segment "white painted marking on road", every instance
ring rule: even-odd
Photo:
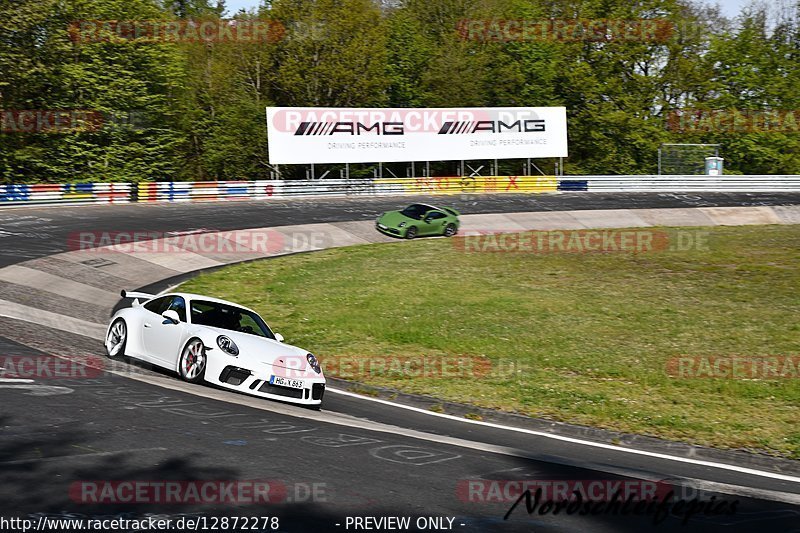
[[[12,389],[27,390],[26,395],[33,396],[48,396],[63,395],[73,393],[73,389],[66,387],[58,386],[38,385],[26,383],[16,383],[6,384],[0,383],[0,388],[7,389]]]
[[[753,488],[745,488],[734,485],[692,478],[675,478],[674,481],[678,483],[685,483],[689,485],[697,491],[722,493],[734,496],[739,496],[774,501],[796,505],[800,505],[800,495],[763,489]],[[668,483],[674,480],[667,479],[662,481]]]
[[[165,388],[180,390],[192,394],[288,415],[303,417],[350,427],[359,427],[364,429],[404,435],[433,442],[439,442],[532,459],[542,459],[538,455],[518,450],[435,435],[412,430],[374,423],[339,414],[325,414],[318,417],[285,408],[279,408],[273,405],[266,407],[255,405],[257,399],[249,403],[227,392],[215,396],[196,390],[188,390],[156,382],[150,378],[133,378]],[[472,423],[509,431],[513,431],[586,446],[680,462],[792,482],[800,484],[800,478],[720,463],[685,458],[677,456],[594,442],[542,432],[461,418],[363,396],[336,389],[327,389],[332,392],[347,395],[364,400],[377,402],[403,409],[413,410],[431,416],[437,416],[464,423]],[[13,316],[11,318],[50,325],[51,319],[64,316],[53,313],[44,316],[38,312],[34,313],[27,307],[24,313],[25,317]],[[586,463],[583,467],[596,469],[601,468],[611,468],[606,465],[593,465]],[[100,328],[104,331],[104,326],[80,321],[84,327],[89,325]],[[88,337],[96,338],[89,333],[77,332]],[[507,213],[503,215],[512,217],[513,213]],[[559,212],[565,215],[575,212]],[[70,330],[63,326],[59,329]]]
[[[101,452],[90,453],[38,458],[15,460],[14,461],[0,462],[0,466],[5,465],[15,465],[44,462],[52,462],[54,461],[61,462],[65,460],[79,459],[91,457],[105,457],[132,453],[156,451],[166,451],[168,448],[158,447],[152,448],[143,448],[123,450],[119,451]]]
[[[258,398],[231,394],[224,390],[195,385],[160,376],[136,375],[129,372],[111,370],[110,373],[153,385],[194,395],[294,417],[300,417],[347,427],[405,436],[410,438],[532,460],[543,460],[540,455],[522,450],[440,435],[374,422],[339,413],[325,412],[310,412],[300,407],[284,404],[266,404]],[[467,419],[361,395],[329,387],[330,392],[451,420],[522,433],[594,447],[727,470],[796,483],[800,483],[800,478],[791,476],[719,463],[692,459],[623,447],[486,422]],[[634,475],[645,480],[660,481],[663,477],[649,476],[641,472],[632,473],[624,468],[573,462],[560,457],[558,461],[549,458],[545,460],[580,468],[584,468],[626,476]],[[771,500],[788,502],[800,505],[800,495],[775,491],[766,491],[743,486],[725,485],[736,488],[737,495],[765,498],[770,494],[774,494]]]
[[[606,464],[596,465],[589,462],[570,461],[564,458],[544,458],[539,454],[518,449],[419,431],[370,421],[339,413],[306,411],[302,407],[278,403],[265,403],[260,398],[242,395],[234,395],[222,389],[214,389],[200,385],[194,385],[161,376],[133,375],[124,372],[110,371],[116,374],[149,384],[198,396],[253,408],[269,412],[369,431],[403,436],[420,440],[538,461],[543,461],[657,482],[664,480],[664,476],[654,476],[638,470],[634,472],[627,469]],[[491,423],[475,421],[427,411],[374,398],[360,396],[346,391],[328,388],[327,390],[346,395],[459,421],[526,433],[625,452],[647,455],[663,455],[663,459],[684,461],[694,464],[706,464],[712,467],[728,468],[733,465],[684,459],[679,457],[642,451],[543,433]],[[737,495],[788,502],[800,505],[800,494],[749,488],[745,486],[725,485],[736,488]],[[751,470],[756,475],[800,483],[800,478],[755,470]]]
[[[655,458],[720,469],[733,471],[746,474],[796,483],[800,483],[800,477],[792,476],[710,461],[686,458],[672,455],[586,440],[554,434],[539,431],[468,419],[415,407],[408,406],[377,398],[364,396],[351,392],[333,388],[327,388],[326,391],[364,400],[378,403],[412,411],[431,416],[438,417],[460,422],[527,434],[576,444]]]
[[[34,383],[33,379],[11,378],[0,378],[0,383]],[[5,370],[4,368],[0,368],[0,370]]]

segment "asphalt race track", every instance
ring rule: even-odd
[[[195,229],[228,230],[241,228],[358,220],[372,220],[381,213],[410,203],[410,196],[351,198],[333,199],[329,198],[206,203],[202,204],[178,203],[121,204],[110,206],[97,205],[36,208],[23,207],[0,211],[0,267],[66,250],[69,234],[81,231],[187,231]],[[799,193],[632,193],[567,192],[555,194],[529,194],[414,196],[414,201],[454,207],[463,213],[490,213],[608,209],[793,205],[800,203]]]
[[[26,518],[47,531],[75,529],[65,526],[43,528],[39,518],[163,518],[204,520],[203,525],[229,531],[391,531],[395,522],[363,521],[368,517],[410,517],[409,530],[502,531],[800,531],[800,468],[795,461],[771,461],[751,455],[719,454],[720,467],[709,463],[713,450],[698,458],[689,447],[631,437],[624,445],[646,451],[638,454],[585,441],[601,441],[588,429],[583,436],[565,429],[560,440],[545,436],[540,422],[508,418],[503,427],[471,423],[328,390],[321,412],[184,383],[167,373],[121,362],[114,373],[89,367],[70,367],[75,374],[64,378],[0,379],[0,473],[0,516]],[[0,211],[0,267],[66,250],[70,233],[101,230],[184,231],[199,229],[223,230],[279,225],[373,219],[377,214],[408,202],[409,197],[373,199],[308,199],[296,201],[23,208]],[[800,204],[800,195],[787,193],[647,194],[568,193],[536,195],[456,196],[415,199],[474,213],[663,207],[707,207]],[[17,343],[0,334],[0,355],[6,361],[34,360],[46,369],[57,365],[62,352],[89,354],[89,359],[104,362],[102,340],[0,317],[0,332],[13,330]],[[607,505],[582,512],[546,508],[544,500],[529,516],[524,501],[507,515],[525,482],[552,489],[597,488],[601,501],[619,487],[653,491],[662,500],[669,491],[675,495],[664,511]],[[260,498],[241,496],[223,504],[208,498],[173,504],[141,493],[127,502],[119,483],[152,487],[172,483],[185,489],[196,481],[238,482],[257,487]],[[230,518],[256,517],[244,527],[233,527]],[[0,523],[0,531],[22,531],[21,527]],[[105,494],[100,488],[117,487]]]

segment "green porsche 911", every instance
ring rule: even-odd
[[[383,213],[376,221],[377,230],[389,236],[411,239],[420,236],[442,235],[446,237],[451,237],[457,233],[459,226],[459,212],[451,208],[439,208],[424,204],[412,204],[402,210]]]

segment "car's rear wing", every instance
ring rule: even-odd
[[[122,298],[129,298],[150,300],[156,297],[156,295],[140,292],[130,291],[130,292],[123,289],[120,293]]]
[[[447,207],[445,208],[441,208],[445,211],[455,216],[459,216],[461,214],[456,210],[453,208]]]

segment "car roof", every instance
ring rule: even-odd
[[[257,314],[254,310],[237,303],[221,299],[208,296],[191,293],[175,292],[171,293],[161,294],[156,297],[169,296],[179,296],[183,297],[188,300],[202,300],[217,303],[225,304],[230,305],[253,312]]]
[[[434,210],[443,210],[440,208],[429,204],[419,203],[412,203],[414,204],[409,204],[409,208],[412,205],[418,205]]]

